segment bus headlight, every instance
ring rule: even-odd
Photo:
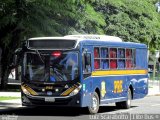
[[[21,88],[24,94],[29,95],[38,95],[37,92],[36,92],[31,88],[27,85],[22,85]]]
[[[78,94],[78,93],[80,90],[82,86],[81,84],[80,86],[74,89],[69,95],[70,96],[72,96]]]
[[[24,94],[29,95],[30,95],[29,91],[24,87],[22,85],[21,88]]]

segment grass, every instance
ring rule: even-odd
[[[11,97],[1,96],[0,99],[0,101],[8,100],[19,99],[21,97]]]

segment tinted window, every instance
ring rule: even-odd
[[[28,48],[29,47],[31,49],[69,49],[74,48],[76,41],[74,40],[29,40]]]

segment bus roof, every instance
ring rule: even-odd
[[[40,37],[30,38],[29,41],[35,41],[35,43],[38,39],[40,43],[40,41],[44,41],[47,42],[46,40],[47,40],[51,42],[53,39],[53,41],[56,40],[71,41],[75,41],[75,43],[73,47],[74,48],[76,48],[79,43],[81,43],[87,45],[95,45],[99,46],[99,45],[101,46],[106,45],[118,47],[133,47],[140,48],[144,48],[148,47],[144,44],[137,43],[131,42],[123,42],[121,38],[113,36],[103,35],[66,35],[68,36],[60,37]],[[30,48],[30,46],[27,47]]]
[[[97,41],[95,40],[102,41],[116,42],[122,42],[122,39],[118,37],[105,35],[68,35],[63,37],[68,38],[76,38],[80,41],[87,40],[94,40]]]
[[[43,40],[47,39],[51,40],[55,40],[59,39],[58,40],[62,39],[65,40],[63,39],[68,40],[75,40],[79,41],[88,40],[102,41],[117,42],[122,42],[122,39],[118,37],[105,35],[66,35],[68,36],[60,37],[38,37],[28,39],[30,40]]]

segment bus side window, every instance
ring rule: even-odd
[[[84,74],[89,73],[91,73],[91,54],[89,53],[84,53],[83,56],[83,72]]]
[[[117,48],[110,48],[110,68],[112,69],[116,69],[117,67]]]

